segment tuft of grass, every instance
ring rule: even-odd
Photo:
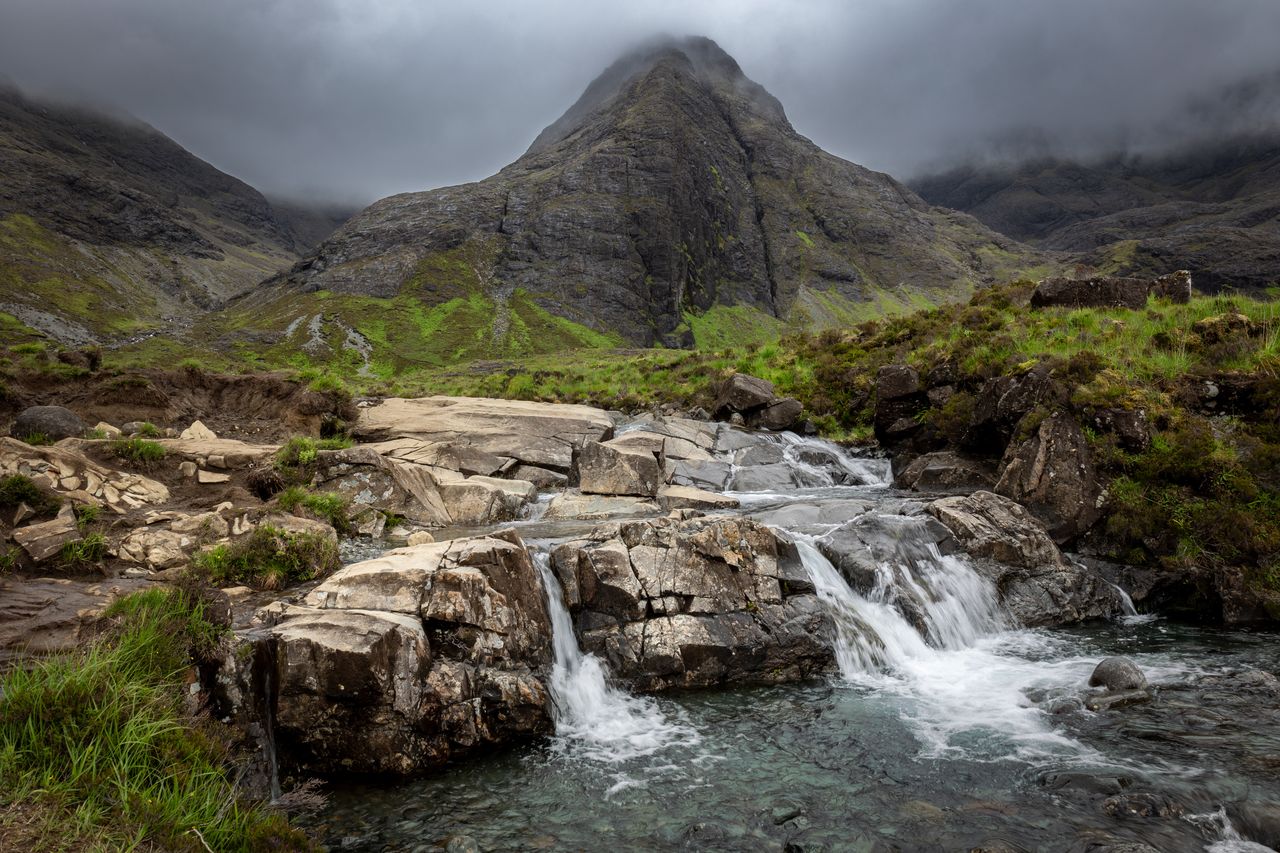
[[[185,684],[194,662],[208,657],[223,635],[210,618],[202,597],[191,591],[156,587],[119,600],[106,611],[114,623],[107,633],[77,653],[36,660],[30,667],[11,670],[0,681],[0,807],[22,807],[41,815],[39,846],[55,849],[279,850],[313,850],[313,845],[280,814],[243,798],[229,780],[230,750],[226,731],[210,719],[193,717],[184,707]]]
[[[193,557],[193,566],[218,585],[241,584],[264,590],[275,590],[327,575],[341,566],[336,544],[327,537],[313,533],[293,533],[268,525],[260,525],[251,534],[226,545],[220,545]]]
[[[160,438],[162,434],[161,430],[151,422],[143,422],[140,426],[137,435],[143,438]]]
[[[100,562],[106,557],[107,551],[105,539],[101,533],[93,533],[77,541],[71,541],[64,544],[60,551],[60,562],[63,567],[69,569],[81,569]]]
[[[61,504],[61,500],[43,490],[29,477],[19,474],[14,474],[0,480],[0,509],[8,510],[15,509],[24,503],[35,511],[38,516],[53,513]]]
[[[337,437],[318,439],[305,436],[296,436],[289,439],[277,452],[275,459],[275,468],[282,471],[292,471],[312,465],[316,460],[319,451],[345,449],[352,446],[352,440],[346,437]]]
[[[96,523],[100,517],[100,508],[97,506],[85,504],[77,506],[74,510],[78,526],[83,529]]]
[[[336,493],[310,493],[300,486],[291,486],[277,495],[276,499],[281,508],[288,512],[293,512],[300,508],[329,523],[341,534],[350,534],[352,528],[350,518],[350,503],[346,497]]]
[[[149,467],[154,465],[165,458],[167,454],[165,447],[157,442],[135,436],[130,438],[112,441],[108,446],[110,452],[117,457],[131,462],[142,467]]]
[[[36,446],[48,446],[54,443],[51,438],[44,433],[40,432],[33,432],[26,435],[22,440],[29,445]]]

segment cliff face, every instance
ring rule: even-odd
[[[1084,262],[1110,272],[1126,274],[1164,273],[1177,268],[1191,269],[1197,287],[1210,290],[1226,287],[1261,288],[1280,281],[1280,134],[1259,134],[1210,142],[1159,156],[1119,157],[1088,163],[1057,160],[1039,160],[999,167],[962,167],[915,181],[914,188],[930,202],[966,212],[1006,235],[1046,249],[1073,253]]]
[[[69,344],[110,339],[151,328],[166,328],[245,291],[295,262],[304,242],[257,190],[204,162],[156,130],[140,122],[31,99],[12,91],[0,90],[0,310]]]
[[[601,75],[563,116],[543,131],[524,155],[496,175],[477,183],[386,198],[356,216],[273,285],[279,295],[321,290],[358,296],[411,296],[429,305],[481,294],[495,303],[497,333],[505,304],[516,295],[561,318],[638,343],[689,343],[684,319],[718,305],[748,305],[769,316],[829,323],[846,317],[863,302],[946,298],[1037,260],[1033,252],[962,215],[932,207],[894,180],[828,154],[792,129],[778,100],[742,74],[736,62],[708,39],[686,39],[657,45],[624,58]],[[462,264],[463,275],[441,275],[441,268]]]

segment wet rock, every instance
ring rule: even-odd
[[[888,444],[903,440],[918,430],[920,425],[915,416],[927,406],[927,398],[921,387],[919,374],[915,369],[903,364],[882,365],[876,375],[876,401],[874,415],[874,427],[877,438]]]
[[[784,454],[782,446],[774,443],[767,443],[746,447],[734,452],[734,464],[741,466],[754,466],[780,463],[784,461]]]
[[[588,440],[574,455],[571,481],[575,481],[584,494],[626,495],[654,497],[665,480],[665,459],[661,451],[623,449]]]
[[[1091,527],[1101,515],[1099,507],[1102,492],[1085,437],[1074,419],[1064,414],[1055,414],[1041,422],[1035,434],[1017,447],[1011,446],[1003,461],[1001,474],[994,491],[1024,505],[1043,521],[1054,540],[1060,544],[1074,540]]]
[[[983,456],[999,456],[1003,454],[1017,427],[1024,417],[1038,406],[1052,406],[1065,402],[1068,397],[1067,390],[1054,380],[1048,367],[1043,364],[1024,373],[1007,375],[991,379],[984,383],[977,395],[968,425],[960,442],[965,449]]]
[[[926,510],[950,530],[962,548],[978,559],[976,568],[995,582],[1001,603],[1022,624],[1028,626],[1063,624],[1108,616],[1120,610],[1119,594],[1095,570],[1066,560],[1040,523],[1027,509],[1008,499],[990,492],[976,492],[968,496],[943,498],[928,505]]]
[[[721,385],[712,408],[716,418],[726,418],[733,413],[744,414],[772,405],[777,399],[772,383],[746,374],[735,373]]]
[[[916,457],[895,476],[895,484],[897,488],[919,491],[970,491],[993,488],[996,481],[995,474],[990,465],[982,461],[964,457],[952,451],[937,451]]]
[[[711,510],[723,510],[736,508],[740,505],[737,499],[721,494],[686,486],[668,485],[660,488],[657,495],[658,504],[665,511],[684,508]]]
[[[781,431],[794,429],[801,418],[803,411],[803,405],[797,400],[790,398],[783,398],[748,416],[746,421],[749,426],[755,429]]]
[[[1185,812],[1183,806],[1166,795],[1155,793],[1128,793],[1110,797],[1102,803],[1102,809],[1108,815],[1119,818],[1131,818],[1135,817],[1152,818],[1179,817]]]
[[[1135,689],[1131,690],[1110,691],[1099,695],[1089,696],[1084,700],[1084,704],[1087,709],[1095,712],[1149,702],[1152,698],[1151,693],[1146,690]]]
[[[1042,786],[1054,791],[1067,789],[1080,790],[1095,794],[1116,795],[1121,793],[1132,785],[1132,779],[1125,776],[1111,776],[1079,771],[1060,771],[1047,773],[1041,777],[1040,782]]]
[[[25,439],[38,434],[49,440],[56,441],[70,437],[77,437],[83,434],[86,428],[84,423],[76,414],[61,406],[46,405],[27,408],[20,413],[11,428],[10,433],[14,438]]]
[[[1226,810],[1233,826],[1245,839],[1275,849],[1280,849],[1280,805],[1275,803],[1251,801],[1242,801],[1228,804]]]
[[[1147,679],[1139,667],[1130,659],[1123,657],[1109,657],[1100,662],[1095,668],[1090,677],[1088,683],[1092,687],[1103,687],[1111,691],[1136,690],[1145,690],[1148,686]]]
[[[785,492],[797,487],[815,487],[829,484],[826,480],[809,471],[784,462],[775,464],[740,467],[733,476],[731,487],[733,491],[750,492]]]
[[[518,464],[508,473],[511,479],[528,481],[532,483],[538,491],[548,491],[564,488],[569,480],[566,474],[531,465]]]
[[[218,698],[222,711],[244,726],[261,714],[265,685],[275,683],[275,734],[283,763],[305,772],[408,774],[439,766],[462,755],[549,731],[548,696],[536,674],[551,662],[550,626],[536,569],[518,537],[511,533],[395,549],[376,559],[348,566],[308,593],[302,605],[263,610],[260,623],[239,631],[246,648],[225,657],[218,676]]]
[[[716,461],[699,461],[667,460],[667,481],[674,485],[691,486],[716,491],[723,491],[728,488],[729,482],[733,474],[733,466],[726,462]]]
[[[480,476],[473,476],[462,479],[439,482],[437,488],[441,500],[454,524],[479,526],[513,520],[520,517],[524,507],[537,495],[533,484],[525,481],[509,480]]]
[[[771,530],[753,522],[734,518],[702,518],[687,520],[668,519],[600,525],[586,537],[560,545],[552,553],[552,565],[565,590],[566,603],[577,618],[583,649],[607,659],[613,671],[643,690],[749,682],[776,683],[804,678],[830,665],[832,652],[824,637],[828,622],[815,596],[803,586],[804,572],[790,543],[781,544]]]
[[[543,516],[546,519],[570,519],[603,520],[620,517],[640,517],[648,515],[657,515],[661,510],[656,502],[635,497],[585,495],[573,490],[569,490],[551,500]]]

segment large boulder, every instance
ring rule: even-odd
[[[603,441],[612,436],[613,421],[604,411],[587,406],[540,403],[522,401],[437,396],[417,399],[389,398],[361,410],[353,432],[360,438],[372,441],[388,441],[394,439],[414,439],[418,453],[433,453],[437,459],[452,454],[465,459],[469,450],[501,459],[502,464],[521,463],[563,472],[569,470],[574,449],[591,440]],[[466,473],[493,474],[493,470],[462,470]]]
[[[803,406],[798,400],[791,398],[783,398],[747,416],[746,421],[747,425],[756,429],[776,431],[792,430],[800,422],[803,411]]]
[[[582,493],[608,495],[628,495],[654,497],[665,481],[665,460],[661,446],[658,450],[622,448],[588,440],[574,455],[571,482],[575,480]]]
[[[548,696],[539,678],[551,661],[551,630],[540,580],[526,549],[514,532],[427,544],[388,551],[382,557],[345,567],[310,592],[301,605],[268,607],[253,624],[239,627],[240,647],[225,657],[218,678],[220,708],[243,726],[271,724],[283,765],[306,772],[404,775],[435,768],[468,753],[550,731]],[[261,719],[270,707],[274,719]]]
[[[921,385],[919,374],[914,368],[903,364],[892,364],[881,366],[876,375],[876,401],[873,422],[876,436],[883,443],[890,445],[898,443],[910,437],[920,429],[921,425],[916,416],[928,406],[928,399]]]
[[[926,510],[949,529],[961,547],[972,556],[979,571],[994,581],[1002,604],[1020,624],[1030,627],[1063,624],[1108,617],[1122,610],[1120,593],[1096,571],[1065,559],[1042,525],[1025,507],[992,492],[980,491],[968,496],[943,498],[928,505]]]
[[[721,384],[713,408],[716,417],[726,418],[735,413],[745,415],[773,404],[778,399],[774,387],[770,382],[747,374],[735,373]]]
[[[964,448],[980,455],[999,457],[1004,453],[1018,426],[1026,415],[1038,407],[1059,405],[1067,400],[1066,388],[1053,379],[1050,368],[1042,364],[1022,373],[999,376],[985,382],[978,392],[970,418],[961,440]]]
[[[1075,540],[1099,519],[1102,490],[1092,459],[1092,453],[1079,426],[1072,417],[1058,412],[1043,420],[1030,438],[1018,445],[1011,445],[1005,456],[1000,478],[993,490],[1027,507],[1043,521],[1056,542],[1062,544]]]
[[[752,682],[776,683],[806,678],[830,665],[833,653],[826,639],[830,626],[791,544],[779,541],[768,528],[742,518],[621,522],[602,525],[583,538],[563,544],[553,551],[552,565],[577,626],[583,649],[608,661],[613,671],[642,690]]]
[[[951,451],[937,451],[919,456],[912,460],[900,471],[896,472],[894,485],[898,488],[919,491],[948,492],[970,492],[975,490],[991,488],[996,483],[995,473],[991,466],[984,461],[966,457]]]
[[[20,413],[9,431],[14,438],[25,439],[37,435],[51,441],[56,441],[70,437],[77,437],[83,434],[86,428],[83,422],[75,413],[61,406],[46,405],[30,407]]]

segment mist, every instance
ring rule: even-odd
[[[568,108],[592,79],[629,47],[659,34],[710,36],[738,60],[745,72],[779,98],[797,129],[831,152],[904,179],[963,161],[1049,155],[1086,158],[1119,151],[1158,150],[1238,131],[1275,127],[1280,112],[1279,4],[1273,0],[1023,0],[722,0],[633,3],[492,0],[488,3],[336,0],[112,0],[0,0],[0,75],[33,94],[71,98],[140,117],[213,164],[274,196],[312,202],[366,203],[382,196],[483,178],[519,156],[542,129]]]

